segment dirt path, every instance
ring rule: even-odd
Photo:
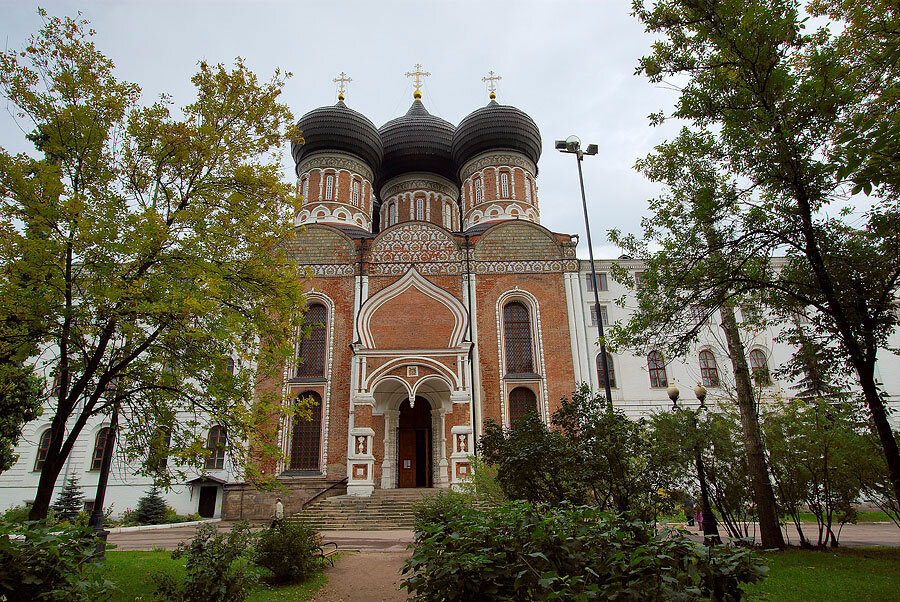
[[[406,590],[400,590],[400,571],[410,552],[363,552],[345,554],[335,563],[335,567],[326,569],[328,580],[327,586],[312,599],[316,602],[372,602],[403,601],[407,600]]]

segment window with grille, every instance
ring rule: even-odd
[[[211,428],[208,435],[207,448],[209,454],[204,465],[206,469],[223,469],[227,439],[225,429],[218,425]]]
[[[717,365],[714,354],[709,350],[705,349],[700,351],[699,355],[699,359],[702,382],[705,387],[718,387],[720,384]]]
[[[304,318],[305,323],[310,327],[309,337],[301,340],[299,346],[296,377],[324,377],[325,373],[326,335],[326,308],[320,304],[314,304],[309,306]]]
[[[45,463],[48,454],[52,436],[52,429],[47,429],[42,434],[39,441],[34,469],[36,471],[40,471]]]
[[[510,425],[512,425],[523,417],[529,412],[537,412],[537,400],[533,391],[526,387],[517,387],[510,392],[509,401],[509,417]]]
[[[753,349],[749,355],[751,372],[757,386],[766,386],[771,384],[771,379],[765,354],[760,349]]]
[[[104,427],[96,435],[90,470],[93,471],[97,471],[101,469],[104,454],[107,443],[110,430],[108,427]]]
[[[235,363],[233,358],[227,356],[225,367],[225,371],[227,375],[234,375],[235,371]]]
[[[526,176],[525,181],[525,201],[530,204],[532,200],[531,189],[531,179]]]
[[[424,204],[424,199],[420,198],[416,200],[416,219],[421,221],[425,219]]]
[[[508,173],[504,172],[500,174],[501,188],[501,197],[505,199],[505,198],[509,198],[509,178]]]
[[[474,180],[475,194],[475,203],[477,204],[483,202],[483,188],[482,181],[479,177]]]
[[[326,177],[325,194],[325,200],[332,200],[333,198],[334,177],[330,175]]]
[[[304,399],[310,399],[312,404],[311,409],[311,420],[305,420],[297,416],[293,418],[290,461],[289,470],[314,471],[320,471],[320,455],[322,412],[321,396],[314,392],[306,392],[298,395],[297,401]]]
[[[607,370],[610,388],[616,388],[616,381],[613,360],[611,354],[607,353]],[[599,384],[601,388],[605,388],[605,380],[603,376],[602,357],[599,353],[596,358],[598,379]]]
[[[667,387],[667,377],[662,355],[656,351],[652,351],[647,357],[650,380],[650,386],[656,388]]]
[[[703,308],[699,305],[691,305],[690,308],[691,318],[694,323],[698,325],[703,324],[705,320],[705,313]]]
[[[528,309],[522,302],[514,301],[507,304],[504,308],[504,330],[507,373],[528,373],[533,372],[531,323]]]
[[[303,179],[302,194],[304,203],[308,202],[309,188],[309,178],[307,177]]]
[[[597,291],[608,291],[607,282],[607,273],[597,273],[597,281],[599,285]],[[587,286],[588,291],[590,292],[594,291],[592,275],[587,273],[585,279]]]
[[[451,210],[449,205],[445,204],[443,208],[443,224],[446,229],[451,229]]]
[[[645,276],[644,272],[640,271],[634,272],[635,289],[642,289],[646,287],[646,283]]]
[[[393,225],[397,223],[397,208],[396,203],[392,203],[389,208],[389,225]]]
[[[609,324],[608,315],[608,311],[606,306],[600,306],[600,313],[602,324],[605,329]],[[596,327],[597,323],[597,306],[592,304],[591,309],[591,325]]]

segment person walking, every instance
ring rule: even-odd
[[[275,499],[276,500],[273,520],[271,526],[273,528],[279,525],[283,521],[284,517],[284,507],[280,497]]]
[[[683,512],[685,516],[687,525],[692,527],[694,524],[694,512],[695,506],[693,498],[689,495],[686,495],[684,500],[683,507]]]

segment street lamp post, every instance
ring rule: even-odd
[[[112,458],[116,442],[119,402],[116,397],[113,402],[113,408],[105,442],[93,507],[88,523],[98,539],[94,559],[103,560],[105,556],[106,541],[110,531],[104,529],[103,523],[104,513],[104,503]],[[109,391],[116,396],[116,380],[110,383]]]
[[[586,150],[582,151],[580,139],[574,135],[564,140],[557,140],[554,147],[561,152],[575,155],[578,171],[589,254],[595,305],[594,303],[600,346],[601,367],[604,377],[605,393],[608,407],[612,408],[612,399],[609,378],[609,371],[606,348],[604,341],[603,322],[598,292],[598,283],[594,260],[590,229],[583,178],[582,167],[583,155],[597,155],[598,148],[597,144],[589,144]],[[589,356],[587,365],[591,365],[591,357]]]
[[[706,545],[720,544],[721,540],[718,531],[716,518],[711,508],[704,466],[699,439],[696,437],[694,447],[695,461],[697,476],[700,483],[702,527]],[[698,413],[706,409],[705,402],[707,391],[703,385],[699,383],[694,390],[696,396],[700,403]],[[668,396],[673,401],[672,411],[676,410],[680,392],[676,385],[670,384],[667,390]],[[697,422],[696,415],[691,412],[694,435],[697,436]]]

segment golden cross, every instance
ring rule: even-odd
[[[404,75],[407,77],[413,77],[415,80],[415,87],[417,94],[420,90],[421,84],[421,77],[426,77],[432,75],[428,72],[422,71],[422,66],[417,63],[414,67],[416,71],[408,72]]]
[[[345,83],[352,81],[352,78],[346,76],[345,72],[341,72],[338,78],[333,79],[333,82],[339,83],[339,99],[343,100],[345,89]]]
[[[503,78],[500,76],[495,76],[493,71],[491,70],[488,77],[483,77],[482,81],[490,82],[488,84],[489,91],[492,93],[492,99],[495,94],[496,90],[496,86],[495,81],[501,80]]]

